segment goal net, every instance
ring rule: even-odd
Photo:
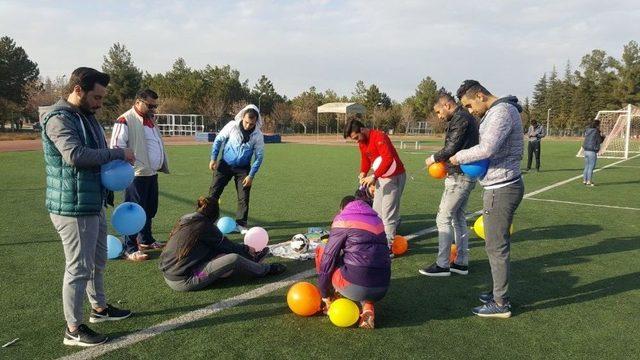
[[[596,117],[600,122],[600,129],[605,138],[601,146],[599,157],[606,158],[615,158],[626,159],[633,155],[640,154],[640,108],[629,104],[626,108],[620,110],[606,111],[599,111]],[[583,149],[581,148],[577,155],[579,157],[583,156]]]

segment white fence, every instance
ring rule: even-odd
[[[156,123],[162,136],[195,136],[197,132],[204,132],[204,120],[203,115],[195,114],[156,114]]]

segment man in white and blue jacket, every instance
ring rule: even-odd
[[[264,157],[264,140],[261,128],[263,122],[258,109],[255,105],[251,104],[242,109],[236,116],[234,120],[227,123],[217,135],[213,143],[209,167],[214,173],[209,195],[219,199],[225,187],[233,177],[234,178],[238,197],[238,205],[236,217],[239,232],[246,233],[249,207],[250,192],[253,180],[261,165]],[[221,158],[218,162],[218,156],[222,147]],[[253,163],[250,161],[254,158]]]

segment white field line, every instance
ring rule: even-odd
[[[549,199],[545,199],[533,198],[530,197],[526,199],[528,200],[558,203],[576,205],[592,207],[597,207],[615,209],[640,211],[640,208],[626,207],[607,205],[597,204],[581,203],[579,202],[565,201]]]
[[[118,349],[129,346],[198,320],[211,315],[254,299],[266,294],[290,285],[300,280],[315,275],[315,269],[309,269],[277,282],[268,284],[253,290],[190,312],[139,331],[115,339],[105,344],[83,350],[73,354],[60,358],[66,360],[92,359]],[[581,177],[581,175],[551,185],[541,189],[525,195],[524,198],[529,198],[535,195],[562,185]],[[437,227],[433,226],[406,236],[407,240],[411,240],[424,235],[437,231]],[[603,169],[640,156],[640,154],[628,159],[619,161],[608,165],[594,171],[599,171]],[[467,215],[467,219],[482,214],[482,209],[473,213]]]

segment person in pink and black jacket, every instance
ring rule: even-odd
[[[319,246],[316,250],[316,268],[318,275],[318,285],[327,311],[336,292],[342,296],[361,303],[362,309],[360,327],[367,328],[374,328],[374,303],[382,299],[385,295],[388,289],[390,281],[391,265],[384,226],[382,221],[375,211],[367,203],[352,196],[346,196],[341,203],[341,211],[334,219],[331,229],[328,243],[324,246]]]

